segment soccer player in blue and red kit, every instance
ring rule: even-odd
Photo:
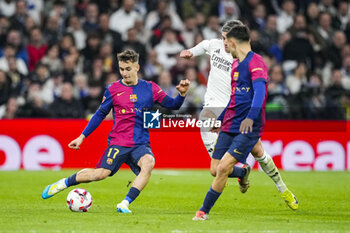
[[[88,168],[80,171],[67,178],[64,178],[46,187],[42,194],[42,198],[47,199],[70,186],[93,181],[103,180],[109,176],[113,176],[119,169],[123,163],[129,165],[132,171],[137,175],[128,193],[123,201],[117,205],[117,211],[123,213],[130,213],[129,204],[134,201],[149,181],[155,161],[149,142],[149,134],[148,129],[143,128],[143,111],[150,110],[155,103],[159,103],[166,108],[175,109],[179,109],[183,102],[190,85],[189,80],[181,80],[177,88],[179,94],[176,98],[172,98],[164,93],[159,86],[152,82],[145,81],[138,78],[139,63],[138,65],[139,54],[132,50],[126,50],[118,55],[119,68],[122,80],[113,83],[107,87],[101,104],[99,108],[93,116],[80,136],[68,144],[69,148],[78,150],[84,139],[96,129],[108,113],[113,109],[113,127],[108,138],[108,146],[95,168]]]
[[[215,148],[213,158],[221,159],[217,167],[216,176],[206,196],[202,206],[193,219],[194,220],[209,220],[209,212],[223,191],[226,183],[229,176],[242,177],[246,177],[247,170],[235,166],[237,162],[245,163],[247,157],[254,146],[259,140],[263,133],[265,124],[265,106],[267,94],[268,69],[261,56],[251,51],[249,31],[248,27],[244,25],[236,25],[226,34],[227,42],[231,55],[239,60],[232,64],[231,83],[232,92],[230,101],[224,111],[218,119],[223,122]],[[298,203],[294,195],[287,189],[284,194],[287,197],[284,197],[289,206],[294,210],[298,208]]]

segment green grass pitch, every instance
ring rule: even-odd
[[[189,232],[303,232],[350,232],[350,172],[281,172],[286,183],[298,198],[300,204],[298,210],[294,212],[287,207],[280,196],[272,181],[263,172],[253,171],[250,176],[251,186],[246,194],[241,194],[236,180],[230,179],[223,193],[210,213],[210,221],[191,221],[196,211],[200,207],[213,178],[209,175],[209,171],[199,170],[154,170],[149,184],[139,197],[130,207],[134,214],[121,214],[116,212],[116,206],[125,196],[128,190],[127,185],[129,180],[133,180],[134,176],[129,170],[122,170],[114,176],[103,181],[86,184],[81,184],[75,187],[86,188],[93,195],[93,204],[88,213],[73,213],[67,208],[65,200],[68,193],[73,187],[66,190],[47,200],[41,199],[41,193],[46,185],[73,173],[73,169],[61,171],[28,171],[0,172],[0,232],[76,232],[170,232],[174,233]]]

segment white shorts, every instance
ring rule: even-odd
[[[203,109],[209,110],[214,113],[218,118],[222,112],[226,107],[228,103],[228,100],[225,104],[224,101],[220,100],[219,99],[212,96],[205,95],[205,99]]]

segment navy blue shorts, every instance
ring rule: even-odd
[[[221,159],[227,151],[228,152],[240,162],[242,163],[246,163],[246,159],[254,146],[258,141],[260,137],[258,136],[246,134],[236,133],[229,133],[220,131],[217,141],[217,142],[214,148],[214,152],[212,158],[221,160]]]
[[[100,158],[98,164],[97,162],[96,168],[104,168],[112,171],[110,176],[113,176],[120,168],[123,163],[127,164],[134,173],[138,175],[141,169],[137,164],[141,157],[146,154],[150,154],[154,156],[149,144],[143,145],[132,147],[125,147],[116,145],[112,145],[108,147]]]

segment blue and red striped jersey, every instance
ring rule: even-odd
[[[223,121],[221,130],[225,132],[236,133],[240,133],[239,129],[241,123],[248,115],[251,109],[255,90],[252,85],[256,82],[263,81],[265,84],[265,94],[260,111],[254,121],[252,134],[258,134],[260,137],[263,133],[265,124],[265,107],[267,94],[268,74],[268,69],[262,57],[254,52],[250,51],[242,62],[234,61],[232,65],[231,82],[231,87],[232,89],[230,101],[225,110],[220,117]]]
[[[128,147],[132,147],[136,145],[140,145],[149,143],[149,134],[148,129],[143,127],[143,112],[151,109],[156,102],[167,108],[174,109],[179,109],[185,99],[179,95],[175,98],[172,98],[165,93],[158,85],[153,82],[139,79],[137,84],[132,86],[126,86],[121,80],[113,83],[107,87],[101,104],[99,108],[90,121],[83,133],[86,137],[96,128],[105,116],[113,109],[113,126],[108,138],[108,144]]]

